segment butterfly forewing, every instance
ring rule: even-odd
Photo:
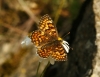
[[[35,31],[31,34],[31,39],[34,44],[38,47],[43,45],[47,43],[52,39],[47,36],[49,35],[47,35],[43,32],[39,30],[37,30]]]
[[[45,14],[47,15],[44,15],[40,20],[39,24],[38,28],[39,26],[38,30],[37,30],[33,32],[32,31],[31,38],[32,42],[38,47],[39,46],[41,46],[48,43],[49,42],[56,40],[57,40],[58,36],[55,26],[53,24],[52,19],[48,16],[50,15]]]
[[[57,31],[54,25],[52,20],[47,13],[46,15],[42,16],[44,17],[41,17],[39,24],[39,30],[43,31],[43,33],[44,31],[46,35],[47,34],[54,39],[57,39],[58,35]]]

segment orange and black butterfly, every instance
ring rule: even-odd
[[[51,56],[51,57],[57,61],[66,61],[67,59],[67,54],[69,51],[69,46],[68,42],[65,41],[61,38],[59,36],[55,26],[54,25],[52,19],[50,18],[48,14],[47,14],[42,17],[41,18],[39,23],[38,30],[32,32],[31,36],[31,40],[36,47],[37,49],[37,53],[40,57],[45,58],[47,58]]]

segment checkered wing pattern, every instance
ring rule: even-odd
[[[58,35],[56,28],[53,23],[52,19],[50,18],[48,14],[47,14],[42,17],[41,18],[39,24],[39,30],[43,31],[44,32],[49,35],[49,37],[53,39],[57,39]]]
[[[38,47],[39,46],[41,46],[47,43],[52,41],[57,40],[58,36],[55,26],[53,24],[52,20],[49,16],[48,14],[44,15],[40,20],[39,25],[39,29],[35,31],[34,30],[31,36],[31,39],[34,44]]]
[[[53,26],[53,22],[52,19],[48,16],[50,15],[45,14],[47,15],[45,15],[41,18],[39,23],[38,30],[34,31],[33,32],[31,35],[31,39],[34,44],[37,48],[37,53],[40,57],[44,58],[48,58],[50,56],[53,58],[57,61],[66,61],[67,54],[65,49],[64,48],[62,44],[62,40],[58,40],[58,34],[56,29],[54,25]]]
[[[67,54],[60,41],[59,42],[58,40],[54,42],[47,45],[42,46],[44,47],[39,48],[37,54],[39,54],[40,57],[46,58],[50,56],[52,56],[52,58],[53,58],[57,61],[66,61],[67,57]]]
[[[38,30],[36,31],[34,31],[31,36],[31,38],[32,42],[36,45],[34,46],[40,47],[38,46],[42,46],[47,43],[52,39],[50,38],[48,38],[50,37],[43,32]]]

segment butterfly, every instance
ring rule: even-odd
[[[68,54],[70,47],[69,49],[69,45],[68,42],[67,42],[61,38],[59,37],[56,27],[55,27],[51,18],[47,13],[45,16],[44,14],[43,18],[42,16],[39,22],[38,29],[38,30],[33,31],[30,37],[31,37],[31,39],[32,43],[36,46],[37,50],[37,54],[41,57],[43,58],[47,58],[51,56],[55,61],[66,61],[67,59],[67,52]]]

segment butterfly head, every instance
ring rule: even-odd
[[[58,37],[58,40],[60,41],[64,40],[62,38]]]

